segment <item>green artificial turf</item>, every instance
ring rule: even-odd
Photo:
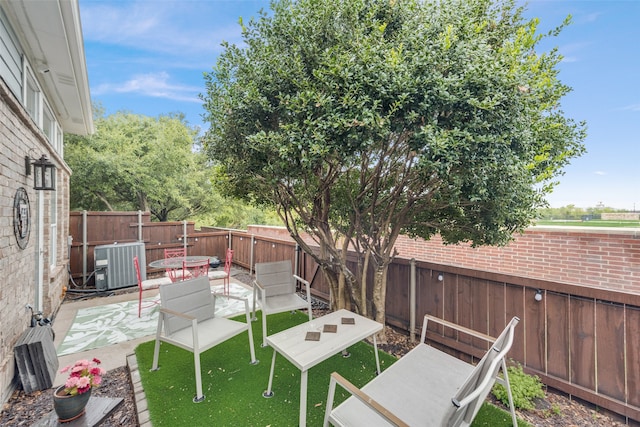
[[[622,228],[636,228],[640,227],[640,221],[634,220],[621,220],[617,221],[611,220],[596,220],[580,221],[576,220],[572,221],[554,220],[537,220],[535,225],[545,226],[546,225],[558,226],[575,227],[577,226],[582,227],[599,227]]]
[[[485,402],[476,416],[472,424],[472,427],[477,427],[512,426],[511,414],[489,403]],[[530,424],[520,419],[516,419],[519,427],[530,427]]]
[[[143,343],[137,347],[136,354],[142,383],[146,396],[151,421],[154,426],[255,426],[288,427],[297,425],[299,415],[300,371],[283,357],[277,356],[272,389],[275,395],[269,399],[262,397],[262,392],[267,389],[273,351],[270,347],[262,348],[261,319],[252,324],[257,359],[261,362],[251,366],[247,334],[243,333],[201,354],[203,391],[207,399],[200,403],[192,403],[195,392],[194,364],[192,353],[165,343],[161,345],[158,371],[149,371],[152,365],[154,341]],[[307,421],[308,426],[321,426],[323,421],[330,374],[335,370],[360,388],[375,377],[375,359],[372,346],[361,342],[349,348],[352,357],[344,358],[339,354],[310,369],[308,374]],[[269,317],[268,329],[271,334],[305,322],[307,315],[299,312],[275,314]],[[503,423],[502,419],[511,420],[507,413],[496,408],[499,412],[497,417],[489,416],[495,423],[478,425],[507,426],[511,423]],[[398,359],[380,350],[380,364],[382,371]],[[347,393],[340,387],[336,387],[336,403],[347,399]],[[483,406],[478,417],[486,410]]]

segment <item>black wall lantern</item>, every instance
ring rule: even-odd
[[[34,190],[55,190],[55,183],[56,169],[55,165],[48,160],[45,155],[42,155],[40,159],[33,161],[29,156],[25,156],[25,162],[26,174],[27,176],[31,174],[31,167],[33,164],[34,174]]]

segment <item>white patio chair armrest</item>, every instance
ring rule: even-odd
[[[486,341],[492,343],[496,341],[496,338],[488,335],[465,327],[428,314],[424,316],[422,332],[421,337],[421,342],[425,342],[427,327],[428,322],[434,322],[461,332],[473,337],[485,340]]]
[[[253,281],[254,286],[254,290],[256,288],[261,291],[265,290],[264,289],[264,286],[260,284],[260,283],[256,280]]]
[[[294,274],[293,276],[296,280],[301,282],[307,286],[307,287],[310,286],[310,282],[309,282],[306,280],[297,275]]]
[[[453,399],[452,402],[456,407],[463,407],[467,405],[476,398],[492,379],[491,377],[485,376],[479,385],[477,385],[474,391],[468,395],[462,400],[458,402]],[[492,362],[488,369],[490,372],[494,370],[496,364],[502,363],[513,342],[513,335],[509,334],[507,342],[503,343],[503,348],[498,348],[493,346],[487,351],[495,351],[499,353],[497,357]],[[506,327],[514,328],[515,326],[512,319],[512,323]],[[506,371],[503,374],[508,375]]]
[[[232,295],[218,295],[216,296],[221,296],[225,298],[237,300],[242,301],[247,301],[247,298],[245,297],[236,296]],[[214,296],[216,295],[215,293]]]
[[[255,320],[256,302],[258,299],[263,300],[262,296],[264,295],[264,290],[263,285],[262,287],[256,278],[252,282],[252,298],[253,302],[252,307],[252,315],[254,320]]]
[[[459,401],[454,398],[451,399],[452,404],[458,408],[462,407],[466,407],[469,403],[473,402],[483,390],[489,383],[492,379],[491,377],[485,376],[478,386],[476,384],[476,388],[463,399]],[[495,358],[488,370],[491,371],[495,363],[499,363],[501,359]],[[492,348],[488,351],[498,351],[496,348]]]
[[[257,280],[254,280],[253,283],[254,284],[253,289],[254,296],[255,296],[257,292],[258,296],[261,300],[264,299],[265,295],[266,288]]]
[[[294,279],[304,284],[306,289],[307,300],[310,301],[310,282],[304,279],[297,275],[293,274]]]
[[[333,396],[332,389],[334,392],[336,383],[342,387],[353,396],[387,420],[389,422],[399,427],[409,427],[409,425],[403,421],[371,397],[336,372],[331,373],[330,395]],[[331,404],[327,401],[327,405]]]
[[[183,318],[191,322],[191,327],[193,338],[194,347],[197,348],[198,332],[198,321],[196,317],[188,314],[172,310],[167,308],[161,307],[159,311],[158,324],[157,334],[159,335],[162,322],[164,315],[171,315]]]
[[[247,321],[249,322],[250,317],[249,317],[251,312],[249,309],[249,305],[248,300],[246,297],[242,297],[230,295],[226,295],[225,298],[232,299],[244,302],[245,310],[247,317]]]
[[[175,311],[170,309],[164,308],[160,308],[160,312],[166,314],[168,314],[184,318],[188,320],[192,320],[197,319],[193,316],[189,315],[185,313]]]
[[[262,308],[263,306],[264,308],[267,295],[266,292],[267,289],[256,279],[255,281],[254,279],[254,296],[256,295],[256,291],[257,289],[259,295],[258,296],[262,304]]]

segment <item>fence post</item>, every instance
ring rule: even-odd
[[[141,242],[143,241],[142,228],[142,211],[140,210],[138,210],[138,241]]]
[[[250,277],[253,273],[253,270],[254,254],[255,236],[256,235],[252,234],[251,237],[250,260],[249,271]]]
[[[183,247],[186,255],[188,246],[187,243],[187,221],[185,220],[183,220]]]
[[[82,263],[83,279],[82,281],[83,287],[87,280],[87,250],[88,252],[87,244],[88,246],[87,237],[87,211],[83,209],[82,218],[82,232],[83,250]]]
[[[412,343],[415,342],[415,332],[416,334],[415,325],[416,299],[416,261],[414,257],[410,261],[410,325],[410,339]]]

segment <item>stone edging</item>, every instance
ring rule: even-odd
[[[152,424],[150,420],[146,398],[144,390],[142,386],[137,359],[134,352],[126,356],[126,360],[134,395],[134,401],[139,427],[152,427]]]

